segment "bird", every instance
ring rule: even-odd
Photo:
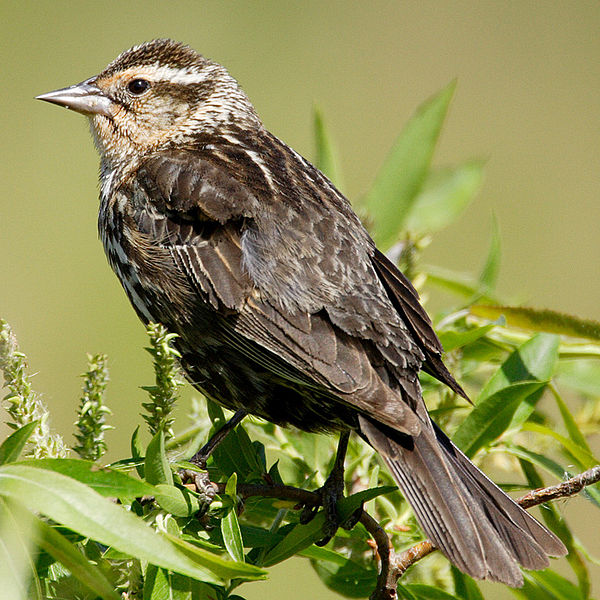
[[[443,363],[441,344],[413,285],[377,247],[347,200],[322,172],[267,130],[244,91],[224,67],[183,44],[169,39],[156,39],[125,50],[96,77],[37,97],[86,115],[100,159],[99,233],[109,262],[142,322],[159,322],[175,334],[184,372],[192,384],[209,398],[235,412],[234,425],[247,414],[310,432],[341,433],[336,465],[342,467],[349,433],[353,431],[380,454],[430,540],[457,568],[475,578],[499,581],[514,587],[523,585],[522,569],[543,569],[549,565],[548,556],[563,556],[567,551],[559,539],[519,506],[479,470],[432,421],[425,406],[418,374],[422,369],[464,398],[468,396]],[[339,474],[328,479],[332,499],[340,489]]]

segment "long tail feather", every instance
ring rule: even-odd
[[[499,581],[514,587],[522,586],[523,579],[519,564],[528,569],[543,569],[549,565],[548,556],[563,556],[567,551],[561,541],[519,506],[489,479],[434,425],[424,424],[421,433],[415,437],[408,436],[360,415],[359,420],[361,434],[381,454],[429,538],[459,569],[475,578]]]

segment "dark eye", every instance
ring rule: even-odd
[[[147,91],[150,87],[150,83],[146,80],[137,78],[130,81],[127,85],[129,92],[134,95],[140,95]]]

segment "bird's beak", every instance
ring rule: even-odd
[[[113,117],[114,102],[102,92],[95,83],[95,77],[74,85],[37,96],[36,99],[45,101],[56,104],[89,116],[100,114],[109,117]]]

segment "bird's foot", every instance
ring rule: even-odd
[[[179,475],[184,484],[189,482],[193,484],[198,495],[198,499],[200,507],[199,514],[202,515],[206,513],[214,499],[216,495],[216,491],[211,481],[207,470],[205,461],[197,460],[192,461],[202,470],[185,469],[179,470]]]
[[[195,485],[196,491],[199,495],[200,509],[200,514],[205,514],[216,495],[216,491],[211,482],[206,468],[207,462],[211,455],[218,446],[235,427],[235,426],[241,422],[247,413],[244,409],[239,409],[223,427],[215,433],[209,440],[189,461],[191,463],[199,468],[199,470],[188,469],[184,469],[179,472],[182,482],[190,482]]]
[[[314,543],[319,546],[324,546],[331,540],[336,533],[339,527],[349,530],[355,526],[361,517],[363,508],[362,505],[345,520],[341,523],[338,515],[337,506],[338,501],[344,497],[344,485],[343,470],[334,468],[323,486],[317,492],[321,497],[321,504],[323,507],[325,515],[325,523],[322,530],[325,537]],[[310,507],[306,506],[300,517],[300,522],[305,524],[311,521],[317,514],[319,507]]]

